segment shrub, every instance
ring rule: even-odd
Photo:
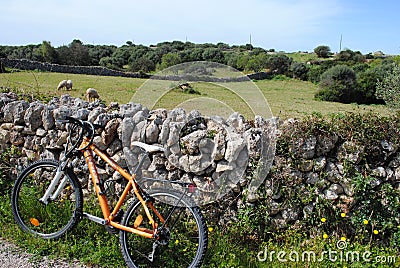
[[[308,74],[309,68],[306,64],[298,62],[294,62],[290,67],[290,70],[293,75],[293,78],[297,78],[303,80],[307,80],[307,76]]]
[[[384,76],[383,80],[378,82],[377,84],[376,93],[376,97],[384,100],[387,105],[394,108],[400,108],[400,66],[395,64],[392,64],[393,68],[391,72],[385,77]]]
[[[321,79],[319,84],[320,88],[320,91],[316,93],[315,97],[320,100],[329,101],[348,103],[355,101],[357,97],[356,90],[356,75],[354,71],[349,67],[344,65],[337,65],[328,70],[321,75]]]
[[[162,60],[160,66],[161,69],[165,69],[167,68],[178,64],[181,63],[181,60],[178,53],[175,53],[171,52],[162,56]]]
[[[277,54],[270,57],[269,57],[267,61],[266,66],[274,74],[288,74],[289,68],[292,62],[292,58],[290,58],[283,54]]]
[[[329,46],[322,45],[317,47],[314,50],[314,51],[320,59],[321,58],[328,58],[330,56],[331,50]]]

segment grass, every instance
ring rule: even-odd
[[[7,73],[0,74],[0,87],[8,87],[23,92],[39,92],[45,94],[59,96],[67,93],[74,97],[85,98],[86,88],[95,88],[103,100],[107,103],[114,102],[127,103],[134,94],[136,90],[146,79],[136,79],[120,77],[99,76],[89,75],[69,74],[42,72],[34,72],[23,71],[19,72]],[[57,91],[56,88],[59,82],[65,79],[71,79],[73,82],[73,91],[67,91],[63,90]]]
[[[281,233],[271,234],[263,239],[247,235],[248,231],[240,227],[240,222],[227,227],[223,226],[209,226],[209,248],[204,263],[202,267],[208,268],[233,267],[251,267],[258,268],[277,267],[360,267],[399,267],[400,259],[398,255],[398,249],[389,247],[364,245],[356,241],[346,242],[346,248],[338,250],[338,243],[339,239],[334,237],[324,238],[318,235],[311,237],[293,230],[289,230]],[[0,196],[0,222],[1,226],[0,233],[1,237],[12,241],[25,250],[38,258],[46,256],[50,258],[71,260],[78,259],[87,265],[94,267],[126,267],[119,246],[118,236],[108,234],[103,227],[87,220],[82,220],[76,229],[65,237],[58,240],[46,240],[33,237],[21,231],[13,221],[9,201],[8,195]],[[85,209],[93,210],[90,206]],[[89,212],[96,214],[94,210]]]
[[[284,118],[301,116],[305,114],[319,113],[324,115],[333,113],[344,112],[357,112],[361,113],[374,112],[384,115],[392,113],[393,112],[383,105],[369,105],[347,104],[314,100],[314,95],[317,91],[318,87],[310,82],[289,79],[284,81],[266,80],[257,81],[256,84],[261,90],[267,99],[272,111],[274,115]]]
[[[195,107],[200,110],[223,111],[230,113],[232,109],[250,117],[252,117],[248,104],[239,96],[232,91],[211,83],[196,83],[194,88],[202,94],[185,94],[176,89],[167,92],[166,88],[171,88],[170,82],[161,89],[165,91],[160,93],[157,89],[161,85],[154,81],[143,79],[115,77],[37,72],[16,72],[0,74],[0,87],[6,87],[26,93],[37,92],[53,96],[59,96],[67,93],[75,97],[84,98],[86,88],[93,87],[98,91],[101,98],[106,104],[113,102],[125,103],[138,100],[148,107],[165,108],[169,110],[179,106],[186,107],[189,111]],[[393,113],[383,105],[367,105],[347,104],[319,101],[315,100],[314,95],[318,89],[316,85],[308,82],[291,79],[286,80],[266,80],[256,81],[254,85],[258,87],[266,98],[274,116],[278,116],[282,118],[297,117],[313,113],[327,114],[341,112],[374,112],[385,115]],[[73,91],[55,91],[58,82],[64,79],[72,79],[74,83]],[[141,87],[146,89],[146,94],[135,97],[136,91]],[[248,87],[246,92],[250,95],[255,88]]]

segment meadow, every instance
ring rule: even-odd
[[[95,88],[99,93],[101,100],[107,105],[111,102],[117,102],[121,104],[130,102],[138,89],[148,80],[135,78],[113,77],[55,73],[23,71],[19,72],[5,73],[0,74],[0,87],[4,92],[7,88],[18,92],[27,94],[38,93],[48,97],[57,96],[64,94],[68,94],[74,97],[85,98],[85,92],[87,88]],[[318,86],[310,82],[286,78],[283,79],[255,81],[255,86],[259,88],[265,97],[272,111],[273,115],[281,118],[300,117],[306,114],[316,113],[327,114],[341,112],[375,112],[381,114],[389,114],[392,112],[384,106],[380,105],[366,105],[348,104],[320,101],[314,99],[314,94],[318,91]],[[246,115],[250,114],[246,102],[231,91],[206,83],[196,84],[195,88],[200,94],[183,94],[180,89],[171,90],[162,97],[153,108],[164,108],[168,110],[175,108],[176,106],[189,100],[201,97],[205,97],[219,100],[226,104],[234,110]],[[58,82],[65,79],[70,79],[74,82],[73,91],[56,90]],[[190,105],[186,108],[190,109]]]

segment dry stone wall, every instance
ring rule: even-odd
[[[20,70],[37,70],[51,72],[81,74],[91,75],[114,76],[137,78],[148,78],[151,76],[149,74],[143,73],[126,72],[114,70],[99,66],[74,66],[46,63],[24,59],[16,59],[0,58],[0,73],[5,72],[5,67]],[[237,81],[248,81],[248,79],[257,80],[267,79],[271,77],[271,73],[261,72],[257,73],[249,74],[246,76],[240,77],[232,80]],[[165,79],[173,81],[175,80],[178,81],[182,80],[182,76],[161,76],[156,79]],[[226,82],[226,79],[207,77],[210,82]],[[187,80],[193,81],[197,81],[196,75],[188,75]],[[204,81],[205,77],[201,76],[200,81]]]
[[[150,77],[147,74],[141,73],[126,72],[114,70],[99,66],[74,66],[46,63],[24,59],[14,59],[0,58],[0,69],[6,67],[14,69],[27,70],[37,70],[49,72],[67,73],[78,74],[94,75],[111,76],[116,76],[136,78],[146,78]]]
[[[244,178],[229,186],[231,191],[216,203],[203,206],[209,220],[224,224],[237,220],[237,210],[262,201],[267,209],[266,213],[272,225],[279,229],[294,225],[314,212],[320,199],[329,200],[340,207],[352,203],[355,186],[345,170],[351,164],[354,168],[367,173],[374,180],[370,182],[375,188],[388,182],[396,189],[400,189],[400,155],[398,144],[385,140],[379,141],[376,151],[379,158],[367,168],[360,166],[360,159],[365,152],[363,147],[355,144],[351,139],[344,139],[333,132],[315,135],[310,134],[303,138],[296,138],[288,145],[290,155],[276,154],[273,167],[256,194],[248,195],[247,187],[254,172],[254,164],[259,158],[258,150],[260,141],[257,137],[271,130],[268,122],[260,118],[253,121],[247,121],[237,113],[226,120],[219,118],[220,124],[204,119],[195,111],[188,113],[181,109],[169,111],[163,109],[151,110],[134,103],[122,104],[112,103],[107,107],[97,102],[92,103],[66,95],[56,98],[45,104],[37,101],[29,103],[18,99],[14,93],[2,93],[0,97],[0,151],[3,152],[12,146],[19,148],[20,154],[12,159],[16,173],[33,160],[43,158],[59,158],[67,139],[68,133],[64,126],[58,124],[56,120],[68,115],[90,121],[105,127],[94,140],[99,148],[107,152],[119,165],[132,171],[138,164],[137,158],[140,152],[137,147],[131,147],[132,141],[140,141],[152,144],[160,144],[168,148],[166,154],[157,154],[151,159],[146,160],[144,173],[149,172],[154,176],[170,180],[194,181],[200,187],[218,178],[223,172],[230,171],[246,163]],[[80,179],[86,194],[92,191],[83,159],[75,159],[72,166]],[[121,190],[120,175],[100,162],[101,167],[99,171],[105,180],[111,180],[114,194]],[[287,135],[291,125],[295,124],[296,120],[287,120],[278,124],[278,136]],[[220,125],[224,125],[234,129],[235,134],[229,141]],[[296,193],[290,197],[285,189],[291,189]],[[183,128],[183,122],[191,122]],[[302,202],[290,202],[300,198]],[[252,160],[247,163],[244,159]]]

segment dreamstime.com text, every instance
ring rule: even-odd
[[[379,255],[374,257],[371,251],[352,251],[346,250],[347,245],[347,241],[338,241],[336,245],[338,249],[332,250],[322,251],[321,253],[317,253],[314,251],[307,251],[299,252],[294,250],[289,252],[285,251],[269,251],[266,245],[264,251],[258,252],[257,257],[260,262],[272,262],[276,261],[284,263],[289,262],[306,262],[311,263],[329,261],[333,263],[341,263],[348,262],[352,263],[356,262],[377,263],[394,264],[398,256],[383,256]]]

